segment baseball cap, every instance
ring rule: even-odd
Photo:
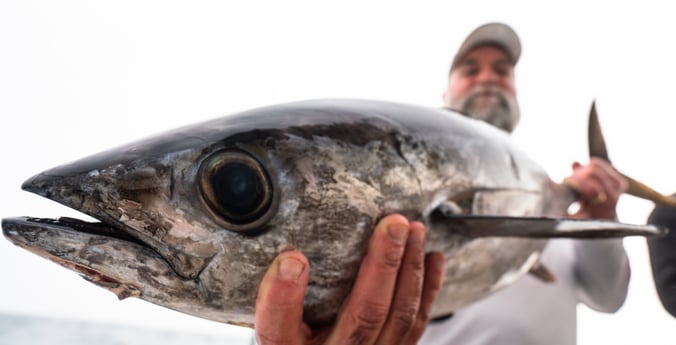
[[[515,66],[521,54],[521,44],[518,36],[514,30],[506,24],[494,22],[485,24],[480,26],[470,33],[459,48],[453,60],[451,68],[452,70],[466,54],[477,47],[484,45],[494,45],[504,50],[512,60]]]

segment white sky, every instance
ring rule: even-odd
[[[485,1],[273,1],[251,0],[236,6],[224,1],[116,1],[112,2],[0,0],[0,104],[2,177],[0,181],[0,216],[80,216],[66,208],[20,190],[19,185],[27,178],[50,167],[171,128],[264,105],[304,99],[346,97],[396,101],[436,107],[440,105],[450,58],[468,31],[487,21],[503,21],[513,26],[522,39],[523,53],[517,69],[517,85],[523,113],[522,122],[514,135],[519,144],[558,181],[569,173],[572,160],[586,161],[586,118],[591,101],[595,98],[613,162],[620,170],[666,193],[676,192],[676,166],[665,148],[673,131],[673,96],[676,73],[673,12],[660,1],[571,2]],[[223,333],[247,340],[248,330],[193,318],[133,299],[120,302],[112,294],[86,282],[73,273],[0,239],[0,312],[15,312],[134,324],[152,327]],[[628,300],[616,315],[602,315],[580,307],[579,344],[671,344],[676,322],[663,310],[656,296],[643,239],[629,239],[624,241],[630,256],[633,273]],[[621,221],[643,224],[652,204],[625,196],[619,206]]]

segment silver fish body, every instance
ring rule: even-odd
[[[162,306],[212,320],[252,326],[257,286],[270,263],[281,252],[294,249],[305,253],[311,265],[304,315],[306,322],[316,325],[330,323],[351,287],[375,224],[385,215],[396,212],[428,223],[428,251],[442,251],[447,258],[446,278],[432,316],[446,315],[514,281],[536,263],[545,239],[469,236],[432,220],[432,214],[442,209],[451,214],[531,217],[562,215],[571,198],[552,183],[543,169],[528,158],[500,131],[451,111],[384,102],[349,100],[319,100],[265,107],[179,129],[49,170],[26,181],[22,187],[99,219],[102,224],[92,224],[70,219],[53,220],[21,218],[3,220],[3,233],[12,242],[80,273],[88,280],[117,294],[120,298],[134,296]]]

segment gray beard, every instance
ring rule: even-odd
[[[449,105],[450,108],[464,113],[470,117],[487,122],[492,125],[511,133],[519,122],[520,116],[520,110],[516,98],[498,87],[493,85],[487,86],[479,86],[474,88],[464,97],[456,99],[452,99]],[[480,104],[480,98],[484,94],[489,94],[490,99]]]

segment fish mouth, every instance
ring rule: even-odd
[[[59,203],[93,218],[102,223],[90,223],[70,218],[60,218],[56,220],[47,220],[43,218],[24,218],[20,228],[26,228],[26,220],[30,220],[31,228],[45,227],[52,234],[69,232],[78,234],[85,245],[79,246],[72,244],[70,250],[82,250],[88,241],[110,241],[114,243],[123,241],[158,255],[171,267],[174,273],[186,280],[194,280],[215,256],[217,249],[207,243],[197,243],[188,237],[177,237],[166,235],[170,230],[172,224],[165,219],[163,212],[145,209],[143,205],[157,203],[161,204],[171,196],[172,170],[158,164],[131,162],[110,165],[111,155],[103,155],[102,157],[94,156],[35,175],[22,183],[22,189]],[[64,244],[46,243],[42,246],[58,248]],[[9,220],[3,223],[3,229],[13,223]],[[24,248],[28,249],[35,244],[24,243]],[[132,250],[127,245],[124,250]]]
[[[85,234],[108,237],[119,240],[135,243],[152,249],[143,242],[109,225],[102,222],[89,222],[74,218],[68,217],[61,217],[57,219],[30,217],[17,217],[13,218],[3,219],[3,232],[6,236],[13,230],[17,230],[18,228],[12,228],[13,224],[18,225],[20,224],[25,226],[30,225],[41,227],[47,230],[53,230],[57,231],[66,229]]]
[[[133,271],[133,267],[141,263],[146,264],[150,269],[176,275],[169,264],[154,249],[143,242],[107,224],[100,222],[88,222],[73,218],[63,217],[56,219],[29,217],[2,218],[3,235],[14,244],[60,265],[79,274],[85,279],[116,294],[121,299],[128,297],[138,297],[145,279]]]

